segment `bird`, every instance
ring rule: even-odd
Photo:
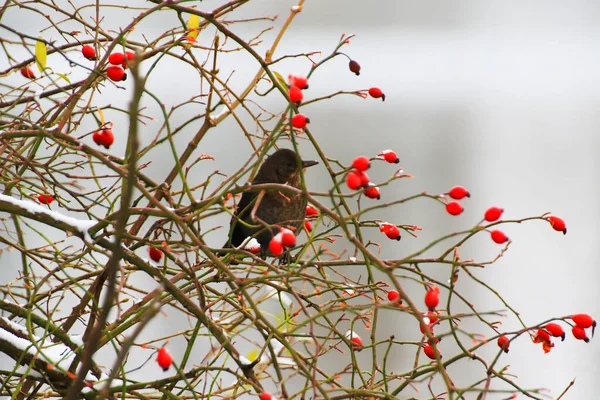
[[[306,214],[307,198],[301,194],[285,193],[274,189],[263,192],[247,190],[243,192],[234,214],[231,219],[229,237],[223,248],[242,246],[248,237],[256,238],[261,247],[261,254],[266,254],[271,239],[278,232],[281,227],[288,227],[297,235],[304,222]],[[296,152],[290,149],[281,148],[266,158],[251,183],[253,185],[274,183],[288,185],[302,191],[301,170],[308,167],[318,164],[318,161],[301,159]],[[257,220],[252,220],[252,213],[254,209]]]

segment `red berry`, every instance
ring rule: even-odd
[[[374,98],[381,98],[383,102],[384,100],[385,102],[385,95],[382,91],[382,90],[376,87],[373,87],[368,90],[369,95]]]
[[[595,329],[596,323],[596,322],[590,315],[586,314],[576,314],[571,316],[571,318],[576,325],[581,327],[585,329],[590,327],[594,327]]]
[[[509,351],[510,342],[509,338],[503,335],[504,336],[500,336],[497,341],[498,346],[506,353],[510,352]]]
[[[158,249],[153,247],[149,247],[148,253],[149,251],[149,257],[155,262],[160,262],[161,258],[162,260],[163,253],[162,251]]]
[[[544,342],[549,343],[551,342],[549,333],[542,329],[538,329],[538,330],[536,333],[535,340],[533,340],[537,343]]]
[[[425,355],[429,358],[433,360],[435,360],[435,353],[432,346],[428,345],[426,345],[423,347],[423,351]]]
[[[290,74],[288,77],[289,84],[290,86],[294,85],[300,88],[301,89],[308,89],[309,85],[308,84],[308,80],[305,76],[299,75],[294,75]]]
[[[361,171],[366,171],[370,166],[370,161],[368,157],[364,156],[357,156],[353,161],[352,165],[356,170]]]
[[[96,131],[92,136],[94,142],[98,145],[102,145],[102,131]]]
[[[498,244],[502,244],[508,241],[508,238],[502,231],[498,230],[493,230],[491,233],[491,237],[494,242]]]
[[[125,56],[123,53],[119,52],[114,52],[116,53],[113,53],[109,56],[108,61],[109,63],[116,66],[120,66],[125,63]]]
[[[360,179],[360,185],[361,187],[365,187],[369,185],[370,183],[370,179],[368,175],[363,171],[356,171],[356,172]]]
[[[115,82],[122,81],[126,80],[127,76],[124,70],[121,66],[116,66],[112,65],[114,66],[110,66],[106,69],[106,73],[110,80],[115,81]]]
[[[547,332],[554,337],[561,337],[562,341],[564,341],[565,337],[565,333],[563,329],[559,324],[555,323],[549,323],[544,327]]]
[[[387,297],[390,302],[392,302],[397,301],[400,297],[399,293],[395,290],[391,290],[387,293]]]
[[[94,48],[90,45],[84,45],[82,48],[82,53],[85,58],[91,61],[96,60],[96,52]]]
[[[308,217],[315,216],[319,214],[319,211],[315,208],[313,206],[307,205],[306,210],[306,216]]]
[[[284,228],[280,230],[281,240],[281,244],[285,247],[287,248],[294,247],[296,243],[296,237],[294,233],[290,229]]]
[[[396,163],[396,164],[400,162],[399,158],[395,152],[391,150],[387,149],[388,150],[384,150],[379,154],[383,155],[385,161],[389,163]]]
[[[127,61],[132,61],[135,57],[135,53],[131,51],[127,51],[126,50],[125,55]]]
[[[380,231],[384,233],[388,238],[396,240],[401,240],[400,229],[395,225],[387,223],[383,223],[380,227]]]
[[[484,219],[489,222],[493,222],[499,220],[504,210],[501,208],[495,207],[491,207],[487,209],[484,215]]]
[[[352,335],[351,341],[354,347],[357,348],[361,348],[363,347],[363,343],[362,339],[358,336],[356,335]]]
[[[572,329],[572,333],[573,335],[576,339],[585,341],[586,343],[589,342],[589,338],[588,338],[584,328],[578,325],[574,325]]]
[[[448,194],[450,197],[456,200],[460,200],[466,197],[470,197],[470,194],[464,187],[460,186],[456,186],[452,188],[451,188]]]
[[[297,114],[292,117],[291,122],[292,122],[292,126],[299,129],[302,129],[306,127],[307,123],[310,123],[310,120],[303,114]]]
[[[256,255],[260,253],[261,248],[260,245],[253,245],[255,246],[250,246],[248,249],[249,252]]]
[[[361,67],[359,63],[353,60],[352,59],[349,63],[349,67],[350,71],[356,74],[357,76],[361,74],[360,73]]]
[[[104,137],[102,145],[108,149],[110,148],[115,141],[115,136],[110,128],[106,128],[108,129],[103,129],[104,135]]]
[[[259,400],[272,400],[272,395],[268,392],[261,392],[259,396]]]
[[[446,204],[446,209],[448,213],[454,216],[461,214],[464,210],[460,203],[456,202],[450,202]]]
[[[381,198],[379,188],[373,185],[372,185],[367,188],[364,191],[365,196],[369,197],[367,198],[375,199],[379,200]]]
[[[281,239],[281,235],[278,234],[270,240],[269,245],[269,249],[272,254],[276,256],[283,254],[283,245]]]
[[[304,224],[304,228],[305,228],[307,232],[311,232],[312,230],[312,225],[310,221],[309,220],[305,220]]]
[[[161,347],[158,351],[157,358],[156,360],[159,365],[163,370],[163,371],[167,371],[172,364],[173,360],[171,355],[169,351],[165,347]]]
[[[432,335],[433,333],[433,328],[432,324],[426,324],[428,325],[420,324],[420,330],[422,334],[425,334],[426,328],[429,330]]]
[[[533,340],[534,343],[541,343],[544,353],[548,353],[554,346],[555,345],[551,342],[549,333],[542,329],[539,329],[536,333],[536,334]]]
[[[426,293],[424,300],[425,304],[430,311],[436,310],[435,309],[439,303],[439,289],[435,288],[430,288]]]
[[[357,172],[355,171],[350,171],[346,176],[346,183],[349,189],[353,190],[357,190],[361,185],[361,179]]]
[[[38,201],[42,204],[51,204],[54,200],[53,196],[49,195],[42,194],[38,195]]]
[[[112,129],[108,128],[109,129],[104,129],[104,142],[103,144],[105,148],[109,149],[110,147],[114,142],[114,135]]]
[[[438,315],[436,312],[432,311],[428,311],[426,314],[426,318],[430,319],[429,320],[429,324],[430,326],[434,324],[439,320]]]
[[[297,86],[294,85],[289,88],[289,97],[291,102],[296,104],[297,105],[298,105],[302,102],[303,98],[303,94],[301,89]]]
[[[434,336],[430,339],[428,339],[428,344],[431,346],[433,346],[433,344],[436,344],[440,342],[440,339],[439,338]]]
[[[30,79],[34,79],[36,78],[33,69],[32,69],[28,66],[21,68],[20,72],[23,77]]]
[[[553,229],[557,231],[562,232],[565,234],[567,233],[566,225],[564,221],[560,218],[555,216],[548,216],[547,219],[551,225]]]

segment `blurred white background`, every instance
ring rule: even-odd
[[[476,1],[410,1],[308,0],[274,56],[314,51],[331,52],[342,33],[358,34],[343,50],[363,66],[358,78],[347,70],[347,59],[339,56],[314,74],[305,98],[318,97],[341,89],[354,90],[378,86],[384,90],[387,101],[342,96],[301,109],[311,118],[310,129],[328,155],[349,163],[358,154],[371,156],[388,147],[398,151],[402,166],[414,179],[400,181],[382,191],[382,202],[424,191],[441,193],[458,183],[468,188],[472,195],[460,217],[450,217],[443,208],[430,201],[418,201],[392,209],[380,218],[399,223],[416,224],[425,228],[418,239],[406,238],[383,249],[385,256],[399,258],[444,233],[468,228],[477,223],[486,208],[493,205],[505,208],[504,218],[519,218],[551,212],[565,219],[569,231],[565,237],[541,221],[502,228],[513,241],[508,252],[494,265],[476,273],[499,290],[505,300],[520,311],[526,324],[536,324],[554,316],[585,312],[600,318],[600,305],[597,245],[600,241],[600,163],[596,154],[600,149],[600,100],[600,3],[583,0],[564,2],[526,1],[486,2]],[[523,388],[546,387],[551,398],[559,395],[572,379],[578,380],[565,399],[594,399],[597,392],[596,380],[600,372],[598,338],[587,344],[573,339],[568,331],[568,338],[547,354],[523,337],[511,344],[511,352],[502,358]],[[224,173],[235,172],[250,155],[250,146],[239,141],[239,128],[229,119],[220,130],[211,131],[197,153],[212,153]],[[186,92],[197,83],[197,76],[186,78],[191,68],[167,59],[150,84],[168,107],[188,96]],[[281,15],[274,25],[280,27],[294,2],[258,0],[241,9],[237,16]],[[464,259],[490,260],[500,248],[482,234],[461,250]],[[460,289],[484,309],[502,309],[502,305],[490,294],[466,280]],[[242,88],[259,68],[251,59],[241,57],[238,64],[220,67],[235,70],[235,79]],[[153,38],[176,23],[172,12],[136,29]],[[469,382],[482,370],[472,362],[464,362],[450,371],[457,384]],[[305,59],[289,60],[275,69],[285,76],[289,73],[307,73],[311,64]],[[128,93],[107,86],[102,95],[104,103],[126,104]],[[38,35],[37,21],[20,21],[18,12],[12,10],[11,26]],[[320,182],[318,166],[308,172],[309,190],[326,191],[330,181]],[[130,16],[115,12],[105,20],[107,30],[128,24]],[[145,173],[164,180],[165,168],[159,153]],[[380,334],[415,332],[416,326],[405,327],[391,319]],[[254,24],[238,24],[231,28],[244,38],[260,30]],[[209,238],[209,244],[220,246],[225,236],[224,230]],[[264,104],[271,110],[284,110],[283,102],[275,99]],[[264,35],[266,45],[257,47],[262,55],[278,29]],[[384,177],[390,170],[376,164],[371,175]],[[220,1],[197,2],[200,9],[212,10]],[[504,321],[508,331],[520,328],[513,317]],[[2,254],[3,269],[17,255]],[[315,156],[308,145],[304,144],[304,158]],[[111,118],[123,127],[126,119],[116,114]],[[115,145],[114,154],[122,153],[123,141]],[[397,371],[408,360],[399,355]],[[226,216],[214,223],[227,226]],[[446,268],[440,268],[439,277],[447,276]],[[495,348],[481,355],[493,356]],[[181,142],[191,137],[197,126]]]

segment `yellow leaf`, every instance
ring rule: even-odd
[[[68,83],[70,84],[71,82],[65,74],[63,74],[57,73],[57,75],[63,79]]]
[[[200,20],[199,16],[191,14],[189,18],[187,24],[188,31],[185,36],[185,40],[189,43],[184,45],[187,49],[193,44],[197,42],[197,38],[199,35]]]
[[[105,120],[103,112],[101,109],[101,108],[98,107],[97,109],[99,117],[101,121],[101,124],[102,126],[105,125]]]
[[[198,15],[191,14],[189,19],[187,23],[187,25],[188,29],[192,30],[193,29],[198,29],[200,25],[200,19]]]
[[[43,41],[39,40],[38,40],[36,44],[35,51],[35,57],[37,66],[40,72],[43,72],[46,67],[47,54],[47,50],[46,45]]]
[[[272,72],[275,76],[277,79],[279,83],[283,88],[287,88],[287,83],[283,77],[277,72],[276,71],[272,71]]]

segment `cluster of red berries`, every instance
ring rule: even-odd
[[[488,222],[494,222],[498,221],[501,217],[504,209],[497,207],[493,206],[493,207],[488,208],[484,214],[484,220]],[[492,230],[490,233],[491,238],[495,243],[499,244],[503,244],[509,240],[505,233],[499,230]]]
[[[423,351],[426,356],[431,359],[435,361],[435,353],[433,348],[433,344],[436,344],[441,340],[437,337],[433,336],[432,339],[428,339],[427,343],[423,345]],[[429,311],[424,318],[428,321],[427,328],[421,326],[421,331],[424,335],[426,329],[430,330],[431,335],[433,335],[433,326],[438,320],[437,315],[433,312]],[[440,353],[440,359],[442,356]]]
[[[296,237],[293,231],[287,228],[281,228],[280,232],[271,239],[269,243],[269,251],[275,256],[280,256],[283,252],[285,248],[293,248],[296,244]]]
[[[102,129],[94,133],[92,136],[93,141],[98,145],[104,146],[107,150],[114,142],[114,134],[112,130],[112,126],[110,127],[102,128]]]
[[[592,338],[597,324],[596,322],[589,314],[575,314],[570,317],[574,324],[575,324],[572,328],[572,334],[576,339],[585,341],[586,343],[590,341],[586,334],[585,329],[592,328]]]
[[[555,346],[551,339],[553,337],[560,337],[563,342],[566,336],[565,332],[562,326],[557,323],[551,322],[538,329],[533,337],[533,342],[542,344],[542,348],[546,354]],[[577,339],[587,342],[590,340],[587,335],[585,329],[592,328],[592,337],[596,326],[596,322],[589,314],[576,314],[569,317],[573,322],[572,331],[573,336]],[[507,336],[503,335],[498,338],[497,343],[500,348],[505,352],[508,353],[510,345],[510,340]]]
[[[357,190],[361,188],[365,188],[364,195],[370,198],[380,199],[379,189],[371,183],[369,178],[365,171],[370,168],[370,159],[364,156],[359,156],[353,160],[352,165],[353,169],[346,176],[346,185],[352,190]]]
[[[54,201],[54,197],[50,195],[44,194],[39,194],[37,198],[38,198],[38,201],[42,204],[50,204]]]
[[[304,227],[309,234],[312,230],[312,225],[310,219],[312,219],[318,216],[319,215],[319,211],[311,205],[307,205],[306,210],[306,218],[304,223]]]
[[[113,53],[109,56],[108,61],[111,65],[106,69],[106,73],[109,78],[113,81],[125,81],[127,78],[127,74],[124,72],[127,67],[127,62],[131,61],[135,56],[134,52],[128,51],[124,52],[126,53],[117,52]]]
[[[127,63],[135,58],[135,54],[129,50],[124,53],[120,52],[113,53],[109,56],[108,61],[111,65],[106,68],[106,74],[111,80],[117,82],[126,80],[127,76],[125,72],[127,68]],[[84,57],[89,60],[92,61],[97,59],[97,54],[95,49],[90,45],[84,45],[81,50]]]
[[[308,89],[308,79],[304,76],[300,75],[296,75],[290,74],[288,77],[288,85],[289,87],[288,92],[289,100],[293,103],[299,106],[303,100],[303,90]],[[299,129],[304,129],[310,121],[304,114],[298,113],[292,117],[291,122],[293,127]]]
[[[293,248],[296,244],[296,236],[293,231],[287,228],[281,228],[280,232],[273,237],[269,243],[269,251],[275,256],[282,255],[285,248]],[[304,224],[304,226],[307,232],[312,232],[312,226],[309,218],[317,217],[319,213],[316,208],[310,205],[307,205],[306,210],[306,218]],[[256,254],[260,253],[260,244],[256,241],[256,245],[248,245],[246,246],[251,253]]]
[[[489,207],[484,214],[484,221],[489,222],[495,222],[500,219],[504,211],[504,209],[497,207]],[[470,197],[470,193],[462,186],[455,186],[446,194],[451,198],[455,200],[460,200],[466,197]],[[554,216],[550,216],[546,218],[554,230],[562,232],[566,234],[567,231],[565,222],[561,218]],[[446,204],[446,209],[448,213],[454,216],[461,214],[464,210],[461,204],[456,201],[451,201]],[[491,230],[490,233],[491,239],[498,244],[503,244],[509,240],[508,236],[500,230]]]
[[[433,336],[434,325],[439,320],[438,315],[435,311],[429,311],[425,313],[424,313],[423,317],[425,324],[420,324],[420,330],[422,334],[425,334],[426,329],[427,331],[428,329]]]
[[[470,197],[470,193],[462,186],[455,186],[446,194],[450,197],[455,200],[460,200],[466,197]],[[451,201],[446,204],[446,208],[447,212],[451,215],[456,216],[462,213],[464,209],[461,204],[456,201]]]
[[[380,193],[379,188],[371,183],[366,171],[370,168],[371,160],[365,156],[357,156],[352,163],[352,170],[347,173],[346,178],[346,183],[349,189],[356,190],[363,188],[365,196],[375,199],[380,199]],[[384,150],[379,154],[378,159],[381,158],[390,163],[398,163],[399,159],[396,153],[391,150]]]
[[[435,309],[439,304],[440,289],[436,286],[431,286],[426,292],[424,299],[424,302],[429,311],[423,315],[425,325],[420,324],[420,330],[423,335],[428,330],[431,336],[433,333],[433,328],[439,319]],[[430,359],[435,360],[435,353],[430,339],[423,347],[424,354]],[[438,337],[433,337],[433,341],[436,345],[439,341]]]

